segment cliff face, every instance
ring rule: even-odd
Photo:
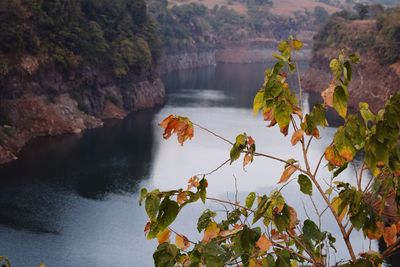
[[[66,75],[58,71],[54,65],[38,64],[36,68],[28,70],[22,69],[1,78],[1,88],[0,113],[1,122],[0,131],[0,164],[16,159],[16,156],[25,143],[31,139],[38,136],[54,135],[70,133],[80,133],[83,129],[99,127],[103,125],[102,119],[116,118],[123,119],[129,112],[152,107],[163,103],[165,98],[165,90],[160,78],[144,79],[122,84],[117,82],[108,71],[89,67]]]
[[[348,52],[359,52],[361,56],[361,63],[353,68],[353,79],[349,87],[349,105],[353,108],[357,108],[359,102],[368,102],[372,110],[376,111],[383,107],[386,100],[394,93],[400,89],[400,65],[399,50],[389,46],[392,44],[388,41],[384,41],[380,38],[399,38],[386,33],[381,32],[390,29],[391,33],[400,30],[400,17],[396,16],[386,19],[392,24],[385,26],[386,14],[392,10],[388,10],[377,20],[373,19],[365,20],[349,20],[341,18],[334,18],[317,36],[309,70],[305,74],[303,78],[303,85],[307,90],[319,93],[328,87],[329,83],[332,78],[329,68],[330,59],[337,56],[341,49],[345,49]]]

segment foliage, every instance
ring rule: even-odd
[[[149,240],[158,237],[159,245],[153,256],[156,266],[301,266],[381,266],[383,260],[399,249],[400,239],[397,235],[400,224],[396,209],[385,207],[388,201],[398,207],[400,195],[400,116],[400,93],[395,94],[387,102],[385,107],[376,114],[370,111],[367,103],[361,103],[357,113],[350,114],[347,109],[349,94],[347,88],[352,79],[352,67],[361,61],[357,54],[347,55],[343,52],[329,63],[333,81],[323,93],[324,103],[314,105],[309,113],[305,114],[295,94],[286,81],[289,74],[294,72],[297,66],[292,54],[302,48],[302,42],[292,38],[279,44],[279,52],[273,55],[278,60],[272,68],[266,70],[264,83],[254,98],[254,114],[261,112],[269,127],[278,126],[281,133],[286,136],[292,127],[291,145],[299,148],[303,155],[301,159],[283,159],[260,152],[256,147],[254,139],[246,134],[239,134],[234,143],[186,118],[171,115],[160,124],[165,129],[164,138],[169,138],[175,131],[181,144],[193,136],[192,126],[196,126],[231,144],[230,159],[218,167],[215,172],[229,162],[234,164],[243,154],[243,167],[255,160],[268,159],[280,162],[284,167],[279,183],[284,186],[294,180],[298,182],[300,192],[312,198],[316,194],[321,197],[326,207],[325,211],[330,212],[340,230],[340,236],[335,236],[322,226],[308,218],[302,222],[296,211],[285,199],[280,189],[261,195],[251,192],[242,203],[210,197],[207,193],[207,173],[201,177],[195,176],[189,179],[187,188],[162,192],[157,189],[149,192],[143,188],[139,202],[144,204],[149,220],[144,230]],[[231,206],[222,220],[216,211],[205,210],[198,220],[197,229],[204,234],[202,240],[195,242],[179,233],[179,229],[172,230],[172,224],[184,206],[199,201],[214,201]],[[320,138],[320,128],[327,126],[326,111],[332,107],[344,120],[344,124],[337,129],[332,141],[320,158],[319,162],[310,162],[308,150],[312,142]],[[382,252],[370,251],[356,255],[350,237],[354,231],[362,231],[365,237],[372,241],[383,237],[386,247]],[[329,251],[336,251],[335,244],[337,237],[343,240],[349,253],[348,262],[329,262]],[[356,168],[354,180],[341,181],[338,175],[352,164]],[[324,183],[318,173],[325,159],[332,178]],[[323,213],[316,208],[317,217],[321,219]],[[176,236],[176,242],[170,241],[171,232]]]
[[[42,59],[49,57],[64,71],[68,71],[76,67],[91,64],[110,66],[118,77],[125,76],[129,73],[139,75],[149,70],[158,58],[160,53],[159,40],[156,34],[154,20],[147,15],[146,4],[144,0],[87,0],[68,1],[64,0],[50,1],[36,0],[32,1],[22,0],[3,0],[0,5],[0,57],[10,57],[31,55]]]
[[[368,53],[373,48],[377,58],[382,65],[394,64],[400,58],[400,7],[384,9],[379,5],[368,5],[360,4],[355,6],[356,14],[343,12],[332,15],[314,38],[314,50],[329,48],[334,48],[339,43],[345,44],[349,47],[362,53]],[[357,27],[353,25],[355,19],[362,19],[369,20],[364,24],[369,26],[365,26],[360,30],[356,31]],[[376,25],[372,19],[376,19]]]

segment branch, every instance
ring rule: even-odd
[[[234,143],[233,143],[227,139],[221,136],[206,128],[198,124],[192,122],[193,124],[194,125],[211,134],[224,141],[232,145],[234,145]]]
[[[228,159],[225,161],[217,167],[211,171],[207,173],[203,174],[198,174],[194,176],[206,176],[210,175],[215,172],[222,168],[225,165],[231,160],[229,159]]]

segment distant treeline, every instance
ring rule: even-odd
[[[318,7],[314,10],[303,13],[301,12],[296,13],[291,17],[275,15],[271,11],[272,1],[238,0],[233,0],[230,2],[239,2],[245,4],[247,9],[247,14],[244,15],[237,12],[228,5],[216,5],[210,9],[201,4],[195,3],[183,3],[179,5],[170,6],[167,0],[147,0],[149,13],[154,16],[159,25],[159,35],[162,41],[162,46],[172,52],[186,50],[193,48],[200,49],[207,49],[227,41],[246,41],[252,38],[264,38],[280,40],[286,38],[291,34],[295,34],[301,32],[301,30],[316,31],[321,24],[325,22],[329,14],[324,8]]]
[[[157,34],[155,21],[148,15],[145,0],[4,0],[0,0],[0,74],[6,74],[21,56],[30,55],[43,61],[47,59],[52,60],[62,71],[67,71],[73,68],[87,64],[92,64],[111,67],[116,77],[122,78],[130,73],[140,75],[151,70],[154,63],[160,57],[160,43]]]

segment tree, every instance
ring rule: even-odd
[[[153,256],[156,266],[300,266],[381,266],[382,260],[393,254],[400,246],[400,240],[397,236],[400,222],[397,212],[400,194],[399,180],[400,176],[400,92],[391,97],[384,108],[375,115],[370,111],[367,103],[360,103],[358,113],[350,114],[347,109],[349,84],[352,79],[352,67],[360,61],[359,55],[341,53],[329,63],[333,78],[329,86],[322,94],[324,103],[314,105],[308,114],[304,114],[296,95],[290,88],[286,80],[287,75],[296,71],[297,63],[293,61],[292,52],[302,49],[302,42],[292,38],[280,43],[278,49],[280,53],[273,56],[278,60],[272,69],[267,69],[263,85],[254,98],[254,114],[262,112],[265,121],[269,121],[269,127],[277,126],[284,136],[288,135],[289,126],[293,128],[290,144],[301,150],[303,159],[283,159],[259,151],[253,138],[245,133],[237,135],[236,140],[231,141],[184,117],[170,115],[159,124],[165,129],[163,136],[166,140],[176,133],[180,145],[194,136],[194,127],[204,130],[231,145],[230,158],[217,167],[215,171],[242,158],[244,167],[256,160],[267,159],[281,162],[284,168],[279,183],[283,186],[296,180],[302,193],[311,196],[316,193],[322,197],[326,208],[322,213],[315,209],[319,218],[325,211],[331,213],[340,230],[340,236],[335,237],[329,231],[310,219],[300,221],[294,208],[287,202],[279,189],[263,195],[249,194],[243,203],[213,198],[207,195],[207,174],[189,179],[187,188],[162,192],[156,189],[150,192],[142,188],[140,202],[144,204],[149,220],[144,228],[148,239],[158,238],[159,245]],[[205,210],[198,220],[197,229],[204,234],[202,240],[196,242],[179,233],[179,229],[173,229],[171,225],[181,210],[186,206],[198,201],[213,201],[232,206],[231,210],[226,211],[226,218],[220,220],[215,211]],[[332,141],[320,158],[318,162],[310,162],[308,152],[311,143],[320,139],[320,128],[327,126],[325,115],[328,108],[333,108],[344,120],[344,124],[337,129]],[[363,231],[365,238],[372,240],[383,238],[386,246],[383,252],[369,251],[356,255],[350,237],[355,231]],[[334,250],[337,237],[343,239],[349,254],[348,262],[329,262],[329,249]],[[353,163],[356,168],[354,183],[340,181],[338,175]],[[325,161],[331,174],[330,180],[324,183],[319,173]],[[391,208],[384,207],[386,202],[394,203]],[[171,232],[175,237],[175,242],[170,242]],[[361,164],[355,164],[356,154]],[[372,178],[365,178],[369,172]]]

